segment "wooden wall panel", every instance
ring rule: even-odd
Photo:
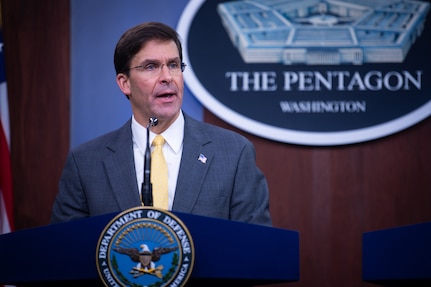
[[[1,0],[5,50],[6,72],[10,110],[11,132],[11,152],[15,209],[15,229],[20,229],[48,224],[53,200],[58,188],[58,182],[60,175],[69,146],[69,137],[70,60],[70,9],[69,0],[46,0],[42,1],[32,0]]]
[[[270,190],[270,207],[275,227],[300,231],[300,281],[276,286],[318,286],[322,287],[345,286],[376,286],[362,281],[362,236],[364,232],[423,222],[431,220],[431,146],[431,118],[397,134],[377,140],[358,144],[335,147],[312,147],[293,145],[267,140],[241,131],[226,123],[209,112],[205,110],[205,121],[237,131],[250,139],[256,147],[258,165],[267,177]]]

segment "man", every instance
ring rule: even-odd
[[[69,154],[60,180],[59,191],[53,207],[51,223],[59,222],[119,211],[142,205],[140,190],[143,179],[144,156],[147,143],[146,131],[150,117],[156,117],[159,124],[151,127],[150,142],[158,135],[162,135],[166,141],[162,148],[168,167],[168,210],[264,225],[272,225],[269,210],[269,195],[266,179],[256,165],[254,148],[250,141],[234,132],[198,121],[183,113],[181,109],[184,89],[183,72],[185,66],[182,62],[182,48],[176,31],[163,23],[149,22],[134,27],[124,33],[117,44],[114,55],[114,62],[117,75],[116,80],[120,89],[129,99],[133,114],[130,120],[121,128],[74,148]]]

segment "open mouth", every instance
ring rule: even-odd
[[[170,98],[174,96],[174,94],[160,94],[162,95],[158,95],[157,98],[166,98],[166,99]]]
[[[164,94],[160,94],[156,96],[156,98],[162,100],[167,101],[171,101],[176,94],[174,93],[162,93]]]

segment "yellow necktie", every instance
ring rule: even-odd
[[[154,207],[162,208],[168,210],[168,170],[166,162],[163,154],[162,147],[165,142],[165,140],[161,135],[157,135],[151,144],[155,147],[151,155],[151,179],[153,194],[153,203]]]

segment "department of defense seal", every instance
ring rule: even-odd
[[[137,207],[125,211],[119,214],[109,222],[99,237],[96,252],[96,263],[99,275],[103,283],[109,287],[116,286],[151,287],[176,286],[180,287],[185,285],[189,278],[194,264],[194,245],[188,229],[178,217],[168,211],[150,207]]]

